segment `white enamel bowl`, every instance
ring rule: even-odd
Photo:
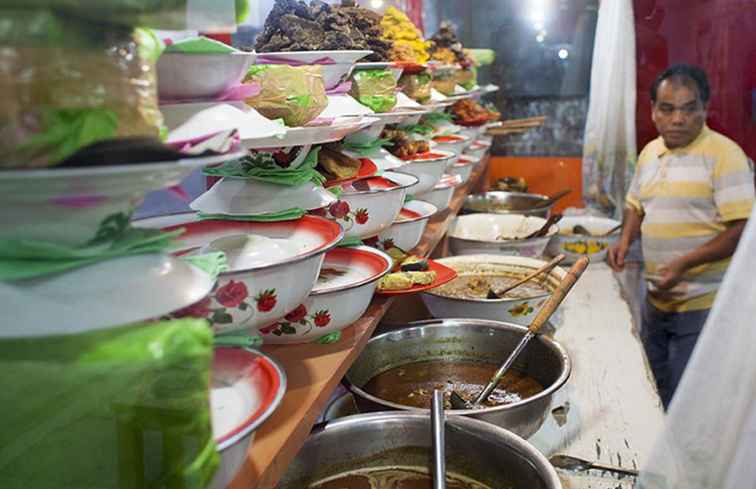
[[[412,189],[411,194],[416,196],[432,190],[439,182],[444,174],[447,168],[454,163],[458,155],[445,151],[434,151],[429,152],[435,157],[422,159],[413,159],[403,160],[407,163],[396,171],[408,174],[418,177],[419,183]],[[423,154],[428,156],[428,153]]]
[[[449,134],[447,135],[437,136],[432,139],[432,145],[434,150],[439,150],[448,151],[458,155],[462,154],[464,150],[472,144],[472,138],[462,135],[453,135]]]
[[[549,244],[548,253],[554,256],[564,254],[566,258],[564,263],[573,263],[583,256],[588,256],[592,262],[600,262],[606,259],[608,248],[617,242],[621,234],[619,230],[608,236],[596,237],[574,235],[570,234],[575,225],[581,225],[592,233],[599,234],[606,233],[621,223],[613,219],[590,216],[574,217],[565,217],[561,219],[559,224],[560,232]]]
[[[285,127],[262,116],[255,110],[242,102],[224,102],[222,103],[192,103],[170,104],[161,105],[160,110],[163,115],[165,124],[169,131],[167,141],[171,142],[186,141],[216,133],[224,130],[237,129],[243,146],[248,148],[256,145],[258,140],[276,137],[282,137],[287,132]]]
[[[486,153],[490,150],[491,146],[491,142],[486,142],[479,140],[477,140],[467,148],[463,153],[480,159],[484,157]]]
[[[462,178],[458,175],[444,175],[439,183],[430,191],[416,196],[422,200],[435,206],[440,212],[448,208],[451,202],[455,189],[462,184]]]
[[[373,53],[368,50],[344,50],[342,51],[310,51],[288,52],[276,52],[258,53],[258,64],[266,64],[272,60],[280,64],[284,64],[288,61],[295,65],[321,65],[326,91],[334,88],[349,77],[357,61]]]
[[[0,239],[23,239],[45,241],[68,246],[79,246],[93,239],[101,225],[109,219],[128,218],[132,210],[139,206],[148,192],[177,185],[196,168],[240,157],[240,153],[213,157],[187,159],[171,162],[91,167],[32,170],[9,170],[0,172]]]
[[[219,275],[217,286],[204,301],[174,314],[178,316],[204,317],[210,321],[216,333],[245,330],[253,332],[282,318],[303,302],[315,284],[326,252],[335,246],[343,237],[343,231],[337,223],[320,217],[308,216],[296,220],[276,222],[254,222],[211,220],[198,220],[195,213],[184,213],[142,220],[139,225],[169,230],[185,228],[186,232],[182,237],[182,246],[178,253],[197,253],[224,251],[229,263],[229,270]]]
[[[390,226],[398,215],[403,205],[405,196],[417,183],[418,179],[410,175],[392,172],[387,172],[381,177],[375,177],[355,182],[342,186],[343,191],[339,201],[347,204],[349,212],[345,215],[332,213],[333,205],[329,209],[330,216],[343,226],[346,238],[354,238],[363,239],[378,235]]]
[[[260,330],[266,344],[309,343],[329,334],[342,330],[355,322],[363,315],[370,303],[379,280],[392,269],[393,262],[390,257],[377,249],[365,246],[336,248],[327,253],[318,282],[307,299],[292,312],[279,321]]]
[[[380,234],[375,241],[367,244],[384,249],[390,249],[393,245],[407,251],[414,249],[419,243],[422,237],[426,227],[431,217],[438,211],[437,207],[430,203],[418,200],[413,200],[405,204],[397,218],[391,226]]]
[[[494,254],[514,256],[539,257],[543,255],[550,240],[557,234],[559,229],[558,225],[553,225],[545,237],[526,239],[496,239],[501,236],[514,237],[524,237],[542,227],[546,220],[542,218],[517,215],[483,214],[460,215],[452,225],[448,233],[450,248],[453,255]]]
[[[279,212],[293,208],[301,208],[307,210],[320,209],[333,203],[337,200],[332,194],[321,187],[310,182],[294,187],[278,185],[264,182],[226,177],[222,179],[201,195],[189,205],[192,209],[205,214],[223,214],[231,216],[261,215]]]
[[[449,297],[442,294],[444,289],[454,286],[455,282],[470,276],[478,276],[488,273],[509,274],[521,278],[543,266],[546,262],[531,258],[494,255],[466,255],[439,259],[438,262],[455,270],[458,274],[458,278],[446,285],[434,290],[422,293],[421,298],[433,316],[437,318],[460,318],[483,319],[510,322],[521,325],[528,326],[550,294],[545,294],[529,298],[517,299],[513,298],[495,299],[465,299]],[[542,282],[552,292],[566,273],[558,267],[549,273],[548,277]]]
[[[260,352],[246,349],[219,347],[215,349],[211,377],[211,414],[214,436],[221,458],[220,465],[208,488],[213,489],[224,489],[229,485],[244,462],[257,430],[271,415],[280,404],[286,391],[287,381],[285,372],[272,358]]]
[[[464,155],[461,155],[455,164],[450,169],[450,173],[453,175],[459,175],[462,180],[462,184],[468,183],[473,171],[481,160]]]
[[[80,333],[144,321],[165,316],[176,310],[186,307],[204,298],[212,289],[215,282],[208,274],[180,259],[159,253],[114,258],[62,273],[38,278],[13,281],[0,281],[0,303],[14,307],[6,307],[0,331],[0,337],[37,337]]]
[[[188,53],[168,52],[161,55],[157,63],[158,91],[160,99],[188,99],[201,100],[215,97],[230,88],[240,83],[255,60],[256,54],[245,52],[219,53]]]
[[[463,135],[469,137],[474,141],[482,134],[487,130],[485,124],[480,126],[462,126],[458,134]]]

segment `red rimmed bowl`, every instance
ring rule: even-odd
[[[463,135],[441,135],[439,136],[433,137],[432,142],[435,150],[439,150],[448,151],[458,155],[462,154],[465,149],[472,144],[473,140],[471,137]]]
[[[363,239],[377,235],[390,226],[401,210],[407,192],[417,184],[418,179],[411,175],[393,172],[385,172],[382,176],[361,180],[342,186],[342,193],[337,203],[332,205],[328,208],[328,216],[336,220],[345,230],[345,237]]]
[[[413,200],[405,204],[391,226],[379,235],[373,242],[369,242],[368,244],[384,249],[389,249],[394,246],[408,251],[414,248],[419,244],[429,220],[438,210],[436,206],[430,203],[419,200]]]
[[[467,148],[464,153],[465,154],[481,159],[485,156],[485,155],[490,149],[493,143],[481,140],[477,140]]]
[[[449,174],[443,176],[439,182],[431,191],[417,196],[418,198],[435,206],[440,211],[446,210],[449,206],[455,190],[458,186],[462,185],[462,178],[458,175],[447,175]]]
[[[206,298],[185,309],[173,313],[177,317],[200,317],[209,319],[216,334],[238,330],[255,331],[284,317],[304,301],[316,283],[325,254],[343,238],[343,231],[337,223],[317,216],[306,216],[297,220],[276,222],[255,222],[212,220],[199,220],[194,212],[159,217],[140,221],[142,227],[158,227],[167,230],[185,228],[181,249],[176,253],[183,254],[223,251],[228,258],[229,270],[220,274],[216,287]]]
[[[283,319],[260,330],[266,344],[278,344],[309,343],[329,334],[342,330],[357,321],[366,311],[372,299],[379,280],[392,269],[393,261],[389,256],[375,248],[360,246],[333,249],[327,253],[316,286],[305,301]]]
[[[474,170],[480,161],[480,159],[465,155],[461,155],[458,160],[450,169],[450,174],[460,176],[462,180],[462,185],[468,182]]]
[[[215,351],[212,368],[211,381],[211,413],[214,437],[221,456],[221,463],[210,484],[208,489],[225,489],[231,482],[243,463],[254,438],[256,430],[266,421],[280,404],[286,391],[287,380],[284,370],[270,357],[260,352],[246,349],[218,347]]]
[[[458,155],[449,151],[435,150],[416,155],[410,159],[404,159],[406,164],[396,170],[399,172],[409,174],[418,178],[419,182],[412,190],[412,195],[416,196],[432,190],[441,179],[448,167],[454,164]]]

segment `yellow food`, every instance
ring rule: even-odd
[[[415,272],[403,272],[408,274],[414,285],[430,285],[435,281],[437,276],[435,271],[419,271]]]
[[[429,60],[428,50],[431,44],[423,39],[420,31],[410,20],[405,13],[393,7],[389,7],[386,11],[381,21],[381,27],[383,30],[383,38],[394,43],[394,48],[390,54],[392,61],[402,61],[423,64]],[[397,59],[393,56],[400,56],[404,59]]]
[[[440,48],[433,53],[432,58],[433,60],[438,61],[444,64],[451,65],[456,63],[457,59],[455,54],[448,48]]]
[[[413,285],[413,280],[408,274],[404,272],[392,273],[387,275],[382,278],[378,285],[378,290],[383,291],[394,291],[410,289]]]
[[[598,253],[605,250],[609,245],[606,243],[594,240],[586,240],[563,244],[563,250],[573,253],[588,255]]]

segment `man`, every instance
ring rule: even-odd
[[[737,245],[754,202],[754,179],[749,160],[737,144],[705,126],[710,87],[702,69],[688,65],[675,65],[663,72],[651,87],[652,117],[660,137],[648,144],[640,154],[635,174],[628,193],[622,237],[608,252],[609,265],[616,271],[623,270],[628,249],[637,238],[642,237],[648,293],[643,309],[641,335],[665,409],[669,404],[713,303],[718,288]]]

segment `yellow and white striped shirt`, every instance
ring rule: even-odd
[[[644,216],[641,230],[646,276],[649,280],[649,299],[659,310],[680,312],[710,308],[730,261],[729,259],[702,265],[688,271],[680,284],[667,292],[654,287],[653,280],[659,278],[658,269],[676,258],[686,254],[706,243],[726,229],[725,222],[749,218],[755,195],[753,168],[746,155],[736,143],[724,136],[705,127],[691,144],[682,148],[668,149],[661,137],[649,143],[640,154],[636,170],[627,198],[627,204]]]

